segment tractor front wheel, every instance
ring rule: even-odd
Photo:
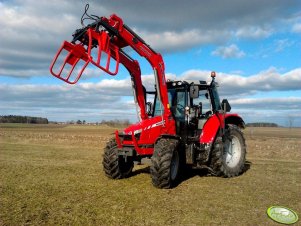
[[[224,177],[230,177],[237,176],[243,172],[245,163],[246,151],[246,147],[245,140],[242,133],[239,128],[235,125],[228,125],[223,138],[219,136],[216,139],[212,152],[211,159],[211,163],[210,165],[216,175]]]
[[[131,157],[127,157],[127,159],[126,159],[122,156],[118,155],[117,149],[117,145],[115,139],[111,139],[107,144],[104,150],[103,161],[103,168],[106,176],[112,179],[120,179],[128,177],[131,173],[134,166],[134,165],[133,161]]]
[[[158,188],[172,188],[175,183],[177,179],[180,166],[180,160],[178,147],[180,141],[172,139],[162,138],[154,145],[154,152],[151,160],[152,164],[150,168],[150,171],[153,185]]]

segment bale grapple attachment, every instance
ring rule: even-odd
[[[83,39],[77,43],[64,41],[61,47],[58,51],[54,58],[50,67],[50,71],[52,75],[70,84],[75,84],[79,80],[89,63],[91,63],[101,69],[105,72],[111,75],[115,75],[118,73],[119,63],[119,48],[110,41],[110,37],[108,33],[104,31],[97,31],[94,29],[90,28],[85,31],[83,35]]]

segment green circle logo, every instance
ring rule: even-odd
[[[296,212],[286,207],[280,206],[272,206],[267,209],[267,213],[270,218],[279,223],[288,224],[292,224],[297,222],[298,220],[298,216]]]

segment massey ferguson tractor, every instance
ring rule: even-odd
[[[179,175],[189,168],[206,168],[213,175],[224,177],[230,177],[237,176],[243,172],[245,163],[246,153],[245,140],[241,131],[244,126],[244,121],[238,114],[229,113],[231,108],[227,100],[220,101],[217,89],[218,85],[215,80],[216,74],[211,72],[211,82],[199,81],[194,82],[175,80],[176,81],[166,80],[163,57],[153,49],[114,13],[110,18],[87,15],[87,6],[81,22],[83,27],[75,31],[71,42],[64,41],[53,60],[50,69],[52,75],[70,84],[75,84],[79,79],[89,64],[93,65],[112,76],[118,74],[119,65],[122,64],[129,72],[134,99],[137,109],[139,122],[130,126],[122,131],[116,131],[114,137],[105,145],[102,165],[106,176],[113,179],[125,178],[130,176],[134,166],[134,162],[140,162],[144,158],[151,159],[150,173],[153,185],[158,188],[170,188],[176,185]],[[154,90],[146,90],[142,83],[140,67],[138,61],[132,58],[124,51],[124,47],[130,47],[149,62],[153,69],[155,83]],[[92,23],[84,26],[83,21],[90,18]],[[147,102],[151,97],[154,102]]]

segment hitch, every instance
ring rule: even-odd
[[[95,28],[88,28],[85,32],[84,36],[89,40],[85,41],[84,39],[78,41],[80,43],[75,43],[64,41],[61,47],[58,51],[54,58],[50,67],[50,71],[52,75],[62,80],[67,83],[71,84],[75,84],[81,78],[82,74],[90,62],[94,65],[101,69],[105,72],[111,75],[115,75],[118,73],[119,65],[119,48],[111,42],[111,39],[108,33],[104,31],[96,31]]]

